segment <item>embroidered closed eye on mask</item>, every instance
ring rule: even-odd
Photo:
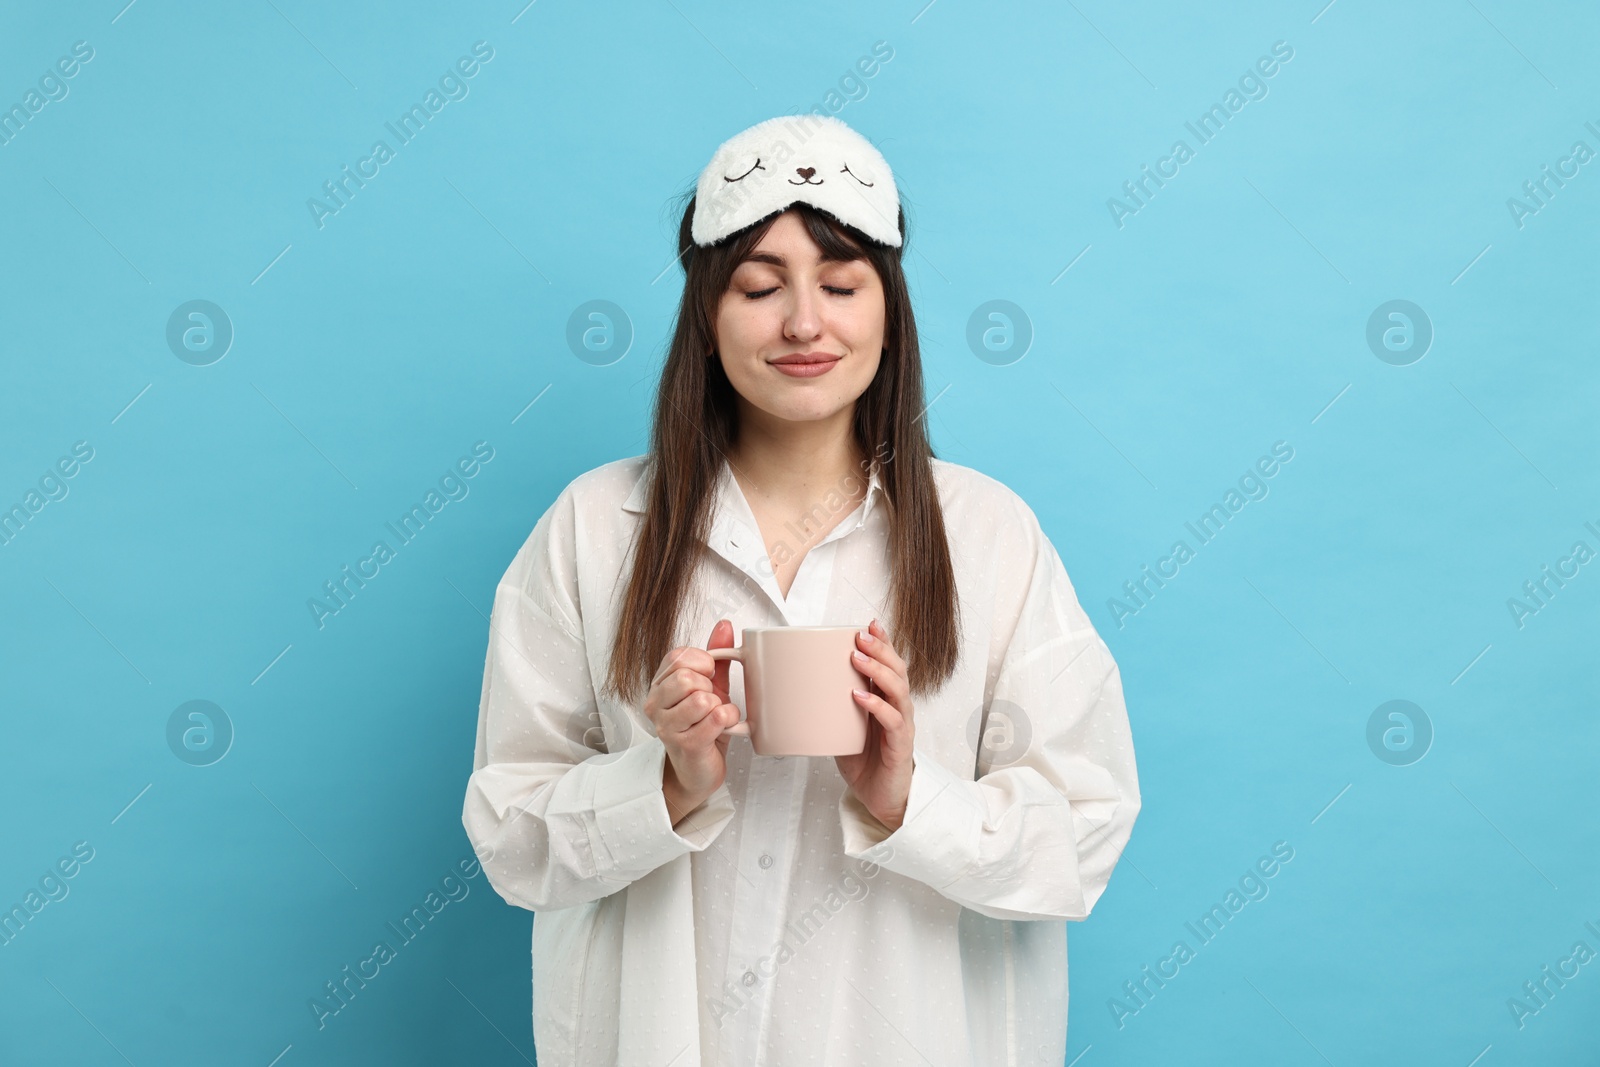
[[[691,235],[695,245],[707,246],[801,200],[826,212],[878,242],[897,248],[901,243],[898,194],[887,161],[867,139],[834,116],[802,115],[772,118],[746,129],[720,145],[698,180]]]

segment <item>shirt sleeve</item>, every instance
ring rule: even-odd
[[[666,750],[657,735],[637,725],[620,729],[603,719],[591,677],[579,602],[576,502],[570,486],[541,518],[496,589],[489,625],[489,642],[482,685],[473,771],[466,788],[462,822],[491,885],[509,903],[535,911],[573,906],[613,894],[683,853],[703,850],[732,818],[734,809],[726,783],[673,828],[661,787]],[[632,734],[626,748],[607,752],[607,742]],[[612,702],[607,710],[616,716],[627,713]]]
[[[1100,897],[1131,834],[1140,802],[1130,729],[1117,665],[1080,605],[1060,559],[1031,512],[1019,499],[1023,534],[1017,562],[1029,561],[1029,576],[1014,629],[998,653],[999,667],[991,698],[980,723],[974,778],[955,773],[932,757],[919,728],[905,819],[891,834],[847,788],[839,806],[846,853],[923,882],[963,906],[992,918],[1015,920],[1082,920]]]

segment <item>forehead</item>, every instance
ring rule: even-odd
[[[867,265],[864,254],[855,249],[846,257],[829,257],[813,238],[801,218],[794,211],[784,211],[773,223],[762,237],[740,261],[740,265],[748,263],[764,263],[779,267],[793,267],[814,264],[820,262],[842,265],[855,263]]]

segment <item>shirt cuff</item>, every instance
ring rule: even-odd
[[[595,768],[593,852],[603,873],[633,881],[686,852],[703,850],[731,820],[735,810],[726,782],[673,827],[661,786],[666,753],[659,737],[651,736],[608,759],[602,757]]]
[[[848,787],[839,803],[844,852],[941,890],[959,880],[977,861],[983,814],[975,798],[970,795],[971,781],[959,777],[920,750],[914,749],[912,775],[905,817],[901,826],[892,832],[868,810]]]

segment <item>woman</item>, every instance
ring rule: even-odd
[[[1010,1064],[1063,1062],[1067,1009],[1065,920],[1084,919],[1103,891],[1141,806],[1119,672],[1030,508],[999,481],[934,457],[926,437],[918,338],[902,266],[904,219],[887,162],[839,119],[811,117],[765,121],[724,143],[704,170],[679,232],[686,284],[657,396],[650,453],[591,469],[568,485],[537,524],[497,587],[464,824],[496,892],[533,912],[533,1028],[540,1062],[581,1065]],[[856,660],[872,689],[855,697],[870,717],[867,751],[847,757],[763,757],[721,731],[741,717],[742,681],[708,655],[748,626],[862,625]]]

